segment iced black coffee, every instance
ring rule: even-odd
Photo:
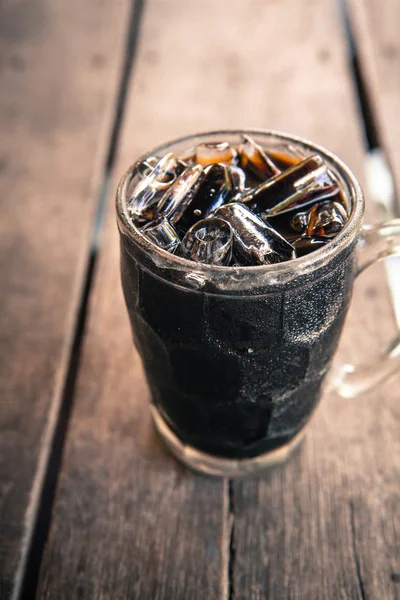
[[[321,154],[287,141],[270,145],[246,133],[229,138],[199,139],[191,146],[147,156],[135,164],[125,207],[128,221],[139,241],[135,244],[122,234],[121,266],[123,286],[136,345],[142,358],[155,410],[166,426],[181,444],[216,457],[236,459],[252,458],[285,446],[302,431],[319,399],[321,387],[336,347],[348,306],[353,275],[353,258],[349,249],[340,253],[328,263],[316,262],[315,270],[305,269],[307,257],[323,253],[346,226],[352,208],[337,175]],[[152,248],[160,259],[149,261]],[[285,279],[285,265],[290,268],[291,276]],[[219,274],[225,279],[223,289],[218,283]],[[206,274],[201,282],[198,273],[200,268]],[[192,271],[195,285],[188,285]]]

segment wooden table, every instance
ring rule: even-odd
[[[335,0],[185,0],[109,0],[13,0],[0,6],[0,254],[0,600],[35,598],[57,600],[106,599],[175,600],[347,599],[374,600],[400,598],[399,439],[398,378],[357,400],[345,400],[333,395],[325,397],[303,446],[286,465],[259,478],[237,481],[209,479],[187,471],[168,454],[151,427],[147,391],[138,357],[134,351],[119,282],[118,243],[113,204],[116,183],[124,169],[146,148],[178,135],[207,129],[244,126],[269,127],[293,132],[322,143],[338,154],[363,181],[367,142],[382,147],[396,182],[400,185],[400,4],[394,0],[349,0],[349,18],[355,37],[358,65],[370,106],[366,135],[341,12]],[[340,351],[342,360],[359,360],[375,354],[396,328],[384,270],[374,267],[359,282]],[[367,220],[379,218],[372,200],[367,203]]]

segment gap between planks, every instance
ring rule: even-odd
[[[347,41],[349,66],[360,114],[360,119],[363,125],[366,149],[365,164],[366,187],[369,197],[375,202],[382,220],[392,219],[400,216],[400,209],[395,187],[395,177],[380,137],[378,124],[362,63],[360,49],[349,14],[349,0],[338,0],[344,31]],[[400,285],[399,281],[400,257],[390,257],[385,262],[385,268],[390,292],[395,312],[397,325],[400,331]]]

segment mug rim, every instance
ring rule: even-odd
[[[291,273],[297,275],[304,274],[319,267],[329,261],[348,245],[352,242],[357,232],[361,226],[364,212],[364,196],[360,183],[349,167],[336,155],[321,145],[299,136],[271,129],[252,128],[213,130],[179,137],[159,145],[142,155],[134,164],[129,167],[120,180],[116,195],[117,222],[121,233],[126,235],[152,258],[156,259],[158,267],[162,262],[164,267],[187,272],[196,273],[205,276],[210,275],[226,276],[255,275],[270,274],[274,276]],[[133,223],[129,216],[126,201],[130,184],[133,178],[137,165],[146,157],[166,150],[175,145],[201,138],[219,135],[239,135],[244,133],[259,136],[273,137],[283,142],[294,144],[319,154],[331,164],[346,184],[346,195],[350,195],[351,211],[348,221],[340,232],[322,248],[316,250],[307,255],[292,260],[279,263],[250,266],[221,266],[195,262],[170,253],[151,242]]]

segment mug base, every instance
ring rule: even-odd
[[[307,425],[287,444],[277,449],[252,458],[240,459],[232,459],[219,457],[208,454],[197,449],[192,446],[186,445],[180,441],[167,424],[156,407],[151,405],[152,416],[156,428],[159,434],[175,457],[187,466],[196,471],[207,475],[219,477],[242,477],[254,475],[268,468],[284,463],[303,440],[307,429]]]

